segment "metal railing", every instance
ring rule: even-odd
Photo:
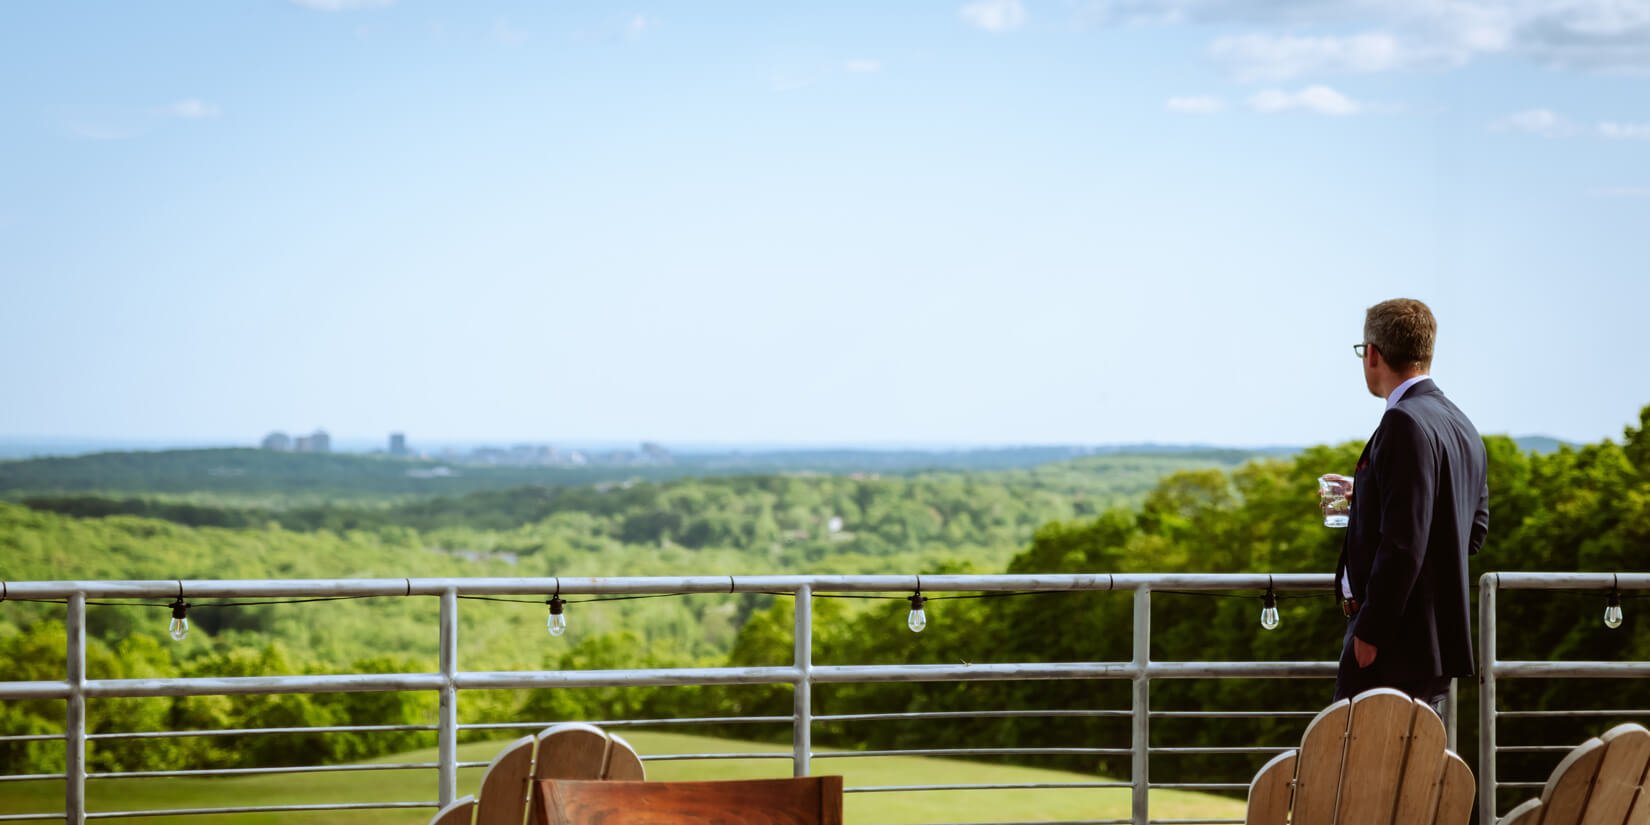
[[[1293,746],[1230,748],[1152,747],[1151,725],[1153,718],[1246,718],[1310,716],[1311,712],[1151,710],[1152,680],[1248,678],[1333,678],[1334,661],[1151,661],[1151,598],[1153,589],[1184,591],[1329,591],[1333,580],[1326,574],[1081,574],[1077,575],[908,576],[796,576],[608,578],[523,578],[199,581],[9,582],[10,599],[66,599],[67,650],[63,681],[0,681],[0,701],[56,699],[68,702],[64,735],[0,736],[0,741],[62,739],[68,752],[63,774],[0,777],[0,782],[60,778],[65,784],[62,813],[0,815],[0,821],[61,820],[78,825],[90,819],[181,814],[439,807],[456,798],[458,770],[486,764],[458,760],[459,731],[533,728],[535,724],[460,725],[457,711],[461,690],[642,686],[790,685],[795,693],[791,716],[598,721],[612,727],[678,724],[790,724],[792,773],[807,776],[814,760],[900,755],[972,756],[1081,755],[1130,757],[1127,781],[855,786],[848,793],[1023,788],[1130,788],[1130,817],[1092,823],[1221,822],[1241,820],[1151,820],[1147,795],[1154,789],[1237,791],[1246,783],[1151,783],[1152,754],[1274,754]],[[202,678],[88,679],[85,668],[87,599],[171,599],[182,593],[190,598],[437,597],[440,603],[438,672]],[[463,671],[457,659],[460,596],[543,595],[557,591],[562,595],[783,593],[795,596],[793,661],[784,666],[566,671]],[[924,593],[1121,591],[1133,593],[1132,656],[1126,661],[965,664],[817,665],[813,663],[813,601],[816,594],[909,593],[919,589]],[[439,696],[437,724],[200,731],[145,731],[87,734],[86,699],[433,690]],[[89,740],[409,730],[436,732],[437,762],[101,773],[87,773],[86,753]],[[87,779],[229,776],[255,774],[373,770],[427,770],[434,766],[438,775],[438,800],[152,810],[87,811]],[[1083,715],[1129,721],[1129,748],[962,748],[816,752],[811,736],[817,724],[885,719],[983,718],[992,715],[1046,716]],[[1130,683],[1130,707],[1105,710],[1009,710],[972,712],[814,715],[814,685],[1045,680],[1121,680]],[[690,754],[673,758],[771,758],[774,754]]]
[[[649,759],[789,758],[797,776],[811,772],[813,760],[899,755],[971,756],[1040,755],[1129,756],[1128,781],[1031,785],[862,786],[849,793],[1035,787],[1130,788],[1131,817],[1106,822],[1148,823],[1149,819],[1148,792],[1153,789],[1241,790],[1243,783],[1151,783],[1151,756],[1184,753],[1273,753],[1291,747],[1184,748],[1150,745],[1152,719],[1312,715],[1269,711],[1154,711],[1150,705],[1153,679],[1332,678],[1334,661],[1151,661],[1151,591],[1229,591],[1235,590],[1328,591],[1332,577],[1318,574],[1097,574],[1037,576],[927,576],[919,586],[926,593],[1118,591],[1133,592],[1132,657],[1126,661],[1099,662],[818,666],[812,662],[814,594],[911,592],[920,584],[912,576],[716,577],[583,579],[417,579],[242,581],[8,582],[9,599],[65,599],[67,642],[63,681],[0,681],[0,701],[65,700],[65,733],[0,736],[0,742],[63,741],[66,753],[64,773],[0,776],[0,783],[62,779],[66,806],[62,812],[0,815],[0,821],[57,820],[80,824],[90,819],[169,814],[427,808],[447,804],[457,795],[457,771],[486,764],[458,761],[459,731],[533,729],[540,724],[459,724],[459,691],[561,687],[735,685],[790,685],[794,691],[792,715],[603,721],[613,727],[690,725],[783,724],[792,727],[791,753],[672,754]],[[438,672],[221,678],[89,679],[86,672],[86,600],[122,598],[171,599],[181,590],[192,598],[437,597],[439,602]],[[788,593],[795,597],[793,662],[783,666],[572,671],[461,671],[458,662],[458,609],[460,596],[543,595],[559,588],[563,595],[734,593]],[[1486,573],[1479,581],[1478,773],[1480,822],[1495,822],[1498,789],[1537,790],[1539,781],[1499,781],[1498,758],[1504,754],[1550,752],[1554,763],[1575,744],[1504,744],[1499,741],[1501,719],[1626,719],[1650,717],[1650,709],[1504,709],[1498,706],[1497,685],[1508,680],[1650,678],[1650,661],[1501,661],[1497,654],[1498,591],[1650,591],[1650,573]],[[440,697],[435,725],[366,725],[242,730],[87,732],[86,700],[109,698],[432,690]],[[161,771],[87,772],[87,744],[105,740],[429,730],[438,738],[436,762]],[[86,780],[433,769],[438,773],[438,800],[154,810],[87,811]],[[1128,719],[1129,748],[960,748],[816,753],[811,735],[818,724],[902,719],[987,718],[996,715]],[[1116,680],[1130,683],[1129,708],[814,715],[813,685],[1046,680]],[[1458,715],[1450,709],[1452,746]]]
[[[1482,574],[1479,583],[1479,737],[1478,796],[1481,825],[1493,825],[1498,816],[1498,789],[1520,789],[1536,795],[1545,783],[1541,781],[1499,781],[1498,760],[1501,755],[1515,753],[1549,753],[1553,765],[1579,743],[1501,745],[1498,740],[1501,719],[1599,719],[1622,721],[1650,718],[1650,709],[1584,709],[1504,710],[1498,706],[1498,682],[1513,680],[1563,679],[1643,679],[1650,676],[1650,661],[1606,661],[1500,660],[1498,656],[1498,593],[1502,590],[1537,591],[1590,591],[1606,594],[1612,591],[1650,591],[1650,573],[1518,572],[1494,572]]]

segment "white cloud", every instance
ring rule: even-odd
[[[1077,22],[1118,25],[1173,24],[1260,28],[1263,33],[1219,38],[1210,46],[1216,57],[1264,80],[1282,81],[1303,63],[1334,71],[1386,71],[1460,66],[1484,56],[1501,55],[1559,68],[1621,72],[1650,73],[1650,0],[1078,0]],[[1346,36],[1344,32],[1361,30],[1369,33]]]
[[[1650,123],[1641,123],[1637,124],[1627,123],[1603,122],[1598,125],[1598,133],[1604,138],[1619,140],[1650,140]]]
[[[844,64],[844,69],[849,72],[854,73],[876,73],[882,71],[882,64],[880,60],[869,58],[857,58],[847,60]]]
[[[218,106],[196,99],[183,99],[175,102],[161,108],[161,112],[170,117],[187,120],[195,120],[219,117],[221,110]]]
[[[1226,106],[1225,102],[1220,99],[1208,96],[1190,96],[1188,97],[1171,97],[1166,101],[1165,108],[1169,111],[1184,114],[1204,115],[1217,113],[1225,110]]]
[[[1650,3],[1643,0],[1571,0],[1563,3],[1524,3],[1530,12],[1518,21],[1511,47],[1521,54],[1546,65],[1594,70],[1644,72],[1650,71]]]
[[[995,33],[1006,32],[1020,27],[1025,23],[1026,13],[1020,0],[977,0],[961,7],[959,14],[965,21],[976,28]]]
[[[1519,132],[1538,135],[1549,138],[1570,136],[1576,132],[1575,126],[1563,116],[1551,110],[1538,108],[1521,111],[1492,122],[1490,128],[1495,131],[1504,131]]]
[[[1346,37],[1277,36],[1262,34],[1250,34],[1218,38],[1210,47],[1210,55],[1241,80],[1277,82],[1322,72],[1357,73],[1378,72],[1420,63],[1423,58],[1402,48],[1396,38],[1387,33],[1369,33]]]
[[[1251,109],[1260,113],[1271,114],[1298,111],[1337,116],[1353,115],[1370,110],[1368,106],[1353,100],[1328,86],[1312,85],[1294,92],[1273,89],[1263,90],[1250,97],[1248,102]]]
[[[314,10],[330,12],[334,12],[377,7],[385,7],[393,4],[396,0],[290,0],[293,4]]]

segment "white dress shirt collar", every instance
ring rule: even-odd
[[[1431,376],[1424,374],[1409,378],[1393,390],[1386,400],[1386,409],[1390,410],[1397,405],[1409,388],[1418,383],[1424,380],[1428,380]]]

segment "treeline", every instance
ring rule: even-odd
[[[363,503],[471,493],[525,486],[575,487],[635,481],[665,482],[685,478],[796,473],[914,475],[937,472],[974,473],[1027,469],[1093,454],[1095,458],[1139,456],[1185,465],[1233,464],[1267,452],[1152,446],[1136,448],[1028,447],[944,451],[894,450],[822,450],[681,454],[664,463],[597,463],[585,465],[490,465],[348,453],[288,453],[246,448],[222,448],[103,453],[0,462],[0,498],[15,500],[30,495],[70,496],[91,494],[106,497],[163,496],[221,503],[227,500],[280,507],[348,501]]]
[[[188,496],[37,493],[19,497],[29,508],[85,518],[131,515],[195,526],[257,529],[275,525],[292,531],[468,528],[491,531],[510,530],[558,516],[582,514],[607,522],[609,535],[629,543],[670,542],[690,547],[739,547],[774,540],[776,530],[791,536],[829,526],[833,517],[841,520],[840,531],[880,533],[886,540],[933,537],[977,543],[997,539],[987,535],[1006,521],[1033,528],[1060,514],[1087,515],[1112,507],[1136,503],[1166,474],[1187,468],[1236,467],[1256,453],[1213,450],[1144,455],[1117,454],[988,473],[934,473],[882,478],[805,474],[698,478],[661,482],[632,479],[588,485],[531,485],[459,495],[359,501],[370,489],[351,489],[343,502],[292,505],[280,499],[252,505],[235,496],[195,494]],[[944,520],[947,535],[925,529],[920,522]],[[914,519],[909,528],[889,529],[908,518]]]

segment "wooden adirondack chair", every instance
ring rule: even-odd
[[[543,780],[534,808],[544,825],[675,825],[679,823],[717,823],[721,825],[841,825],[843,800],[842,776],[755,780],[659,782],[607,782]]]
[[[1395,690],[1380,688],[1331,704],[1309,724],[1299,749],[1278,755],[1261,768],[1250,785],[1246,825],[1464,825],[1469,821],[1475,789],[1472,772],[1458,756],[1445,748],[1446,735],[1442,722],[1429,706]]]
[[[428,825],[522,825],[531,804],[536,781],[544,779],[613,780],[645,780],[643,765],[635,751],[624,739],[587,724],[568,723],[551,726],[536,736],[522,737],[504,748],[491,762],[483,775],[478,794],[461,797],[436,813]]]
[[[1567,754],[1554,770],[1539,797],[1523,803],[1498,820],[1498,825],[1647,825],[1650,821],[1650,776],[1650,732],[1638,724],[1628,723],[1614,727],[1598,737],[1591,738]]]

